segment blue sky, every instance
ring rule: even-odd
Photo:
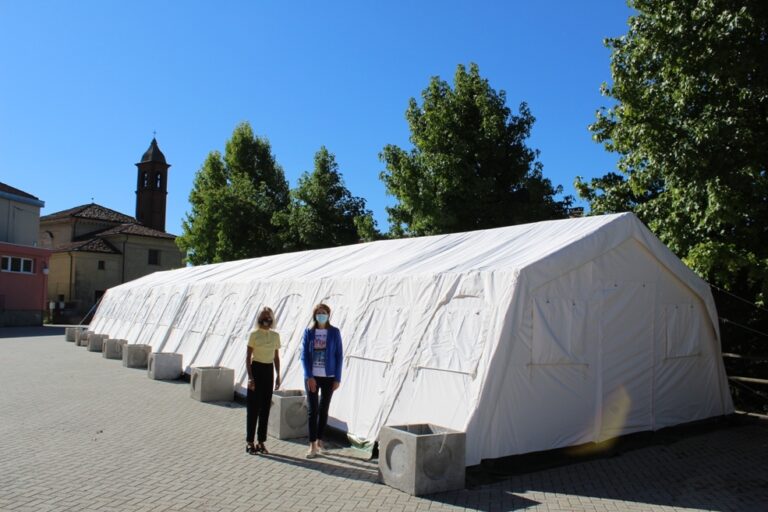
[[[630,10],[621,0],[557,1],[346,1],[342,2],[230,1],[0,1],[0,180],[43,199],[46,214],[93,201],[134,216],[136,164],[148,146],[156,129],[158,142],[170,165],[167,230],[179,235],[194,176],[211,150],[221,150],[238,122],[249,121],[257,134],[267,137],[292,187],[302,172],[311,171],[314,152],[323,144],[335,155],[350,191],[365,198],[381,229],[387,226],[385,206],[393,204],[378,176],[383,167],[377,155],[387,143],[410,147],[404,114],[409,97],[419,97],[433,75],[451,81],[457,64],[479,63],[481,73],[496,90],[505,89],[510,108],[526,100],[537,120],[527,145],[540,151],[545,175],[572,195],[574,176],[596,177],[614,168],[616,158],[592,141],[587,128],[597,108],[609,102],[598,93],[601,82],[610,81],[609,52],[602,44],[602,38],[624,34]]]

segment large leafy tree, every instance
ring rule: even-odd
[[[387,167],[380,175],[388,191],[399,203],[387,209],[393,234],[424,235],[472,230],[561,217],[565,215],[570,200],[556,201],[554,196],[562,191],[542,175],[542,166],[536,159],[538,153],[525,145],[535,119],[525,103],[521,103],[517,116],[506,105],[505,91],[496,92],[480,74],[477,64],[471,64],[469,70],[460,64],[455,72],[453,88],[438,77],[433,77],[422,95],[422,104],[411,98],[405,116],[410,126],[412,149],[408,150],[388,144],[379,156]]]
[[[614,107],[601,109],[591,129],[595,139],[619,155],[618,171],[589,181],[577,179],[578,193],[589,201],[593,213],[633,210],[677,254],[704,277],[721,286],[764,302],[768,291],[768,47],[768,3],[763,0],[634,0],[629,3],[638,13],[630,18],[628,34],[605,41],[611,52],[612,86],[603,85],[603,93],[617,102]]]
[[[371,240],[377,237],[375,225],[371,212],[367,210],[365,200],[352,195],[345,185],[334,155],[322,146],[314,158],[314,169],[312,173],[304,173],[299,179],[297,187],[291,191],[291,200],[287,210],[275,213],[273,223],[280,228],[281,239],[285,250],[298,250],[322,248],[356,243],[362,240]]]
[[[265,138],[255,136],[249,123],[242,123],[235,128],[231,138],[227,141],[224,156],[216,151],[211,152],[196,175],[190,198],[191,210],[183,222],[183,234],[177,238],[177,243],[192,264],[201,264],[226,261],[272,254],[282,250],[276,227],[272,223],[273,214],[287,207],[289,200],[289,188],[282,169],[276,162],[269,143]]]

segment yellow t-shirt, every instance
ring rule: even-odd
[[[248,346],[252,348],[252,361],[263,363],[272,363],[274,360],[274,352],[281,347],[279,334],[276,331],[257,329],[250,332],[248,342]]]

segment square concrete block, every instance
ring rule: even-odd
[[[279,439],[290,439],[306,437],[307,433],[308,412],[305,394],[303,390],[277,390],[273,392],[269,419],[268,424],[268,434]]]
[[[65,330],[65,340],[68,342],[74,342],[77,331],[82,330],[82,328],[78,327],[66,327]]]
[[[182,361],[182,354],[174,353],[158,353],[154,352],[149,354],[148,365],[148,378],[158,380],[176,380],[183,374]]]
[[[231,401],[234,397],[234,370],[229,368],[221,367],[193,367],[190,379],[191,398],[204,402],[215,401]]]
[[[93,334],[93,331],[82,330],[80,331],[76,331],[75,336],[75,346],[87,346],[88,335]]]
[[[100,334],[92,334],[88,337],[87,346],[87,350],[91,352],[102,352],[103,341],[107,336]]]
[[[105,339],[102,344],[102,357],[110,359],[122,359],[122,347],[126,344],[126,340],[117,339],[113,339]]]
[[[413,424],[408,425],[382,427],[379,437],[379,471],[382,479],[385,484],[412,495],[421,495],[465,488],[465,433],[430,424]]]
[[[122,362],[124,367],[133,368],[147,368],[148,356],[151,351],[150,345],[138,344],[126,344],[122,348]]]

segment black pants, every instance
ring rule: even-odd
[[[322,440],[327,423],[329,408],[333,391],[334,377],[315,377],[316,385],[317,383],[316,392],[311,393],[305,381],[306,390],[308,398],[308,418],[309,440],[311,442],[318,440]],[[318,395],[320,395],[319,402],[318,408]]]
[[[252,373],[255,383],[254,389],[248,388],[247,397],[247,434],[246,441],[250,443],[254,442],[254,435],[258,420],[258,442],[262,443],[266,440],[267,434],[267,427],[271,403],[272,393],[274,385],[274,372],[272,363],[261,363],[253,361],[251,364]]]

